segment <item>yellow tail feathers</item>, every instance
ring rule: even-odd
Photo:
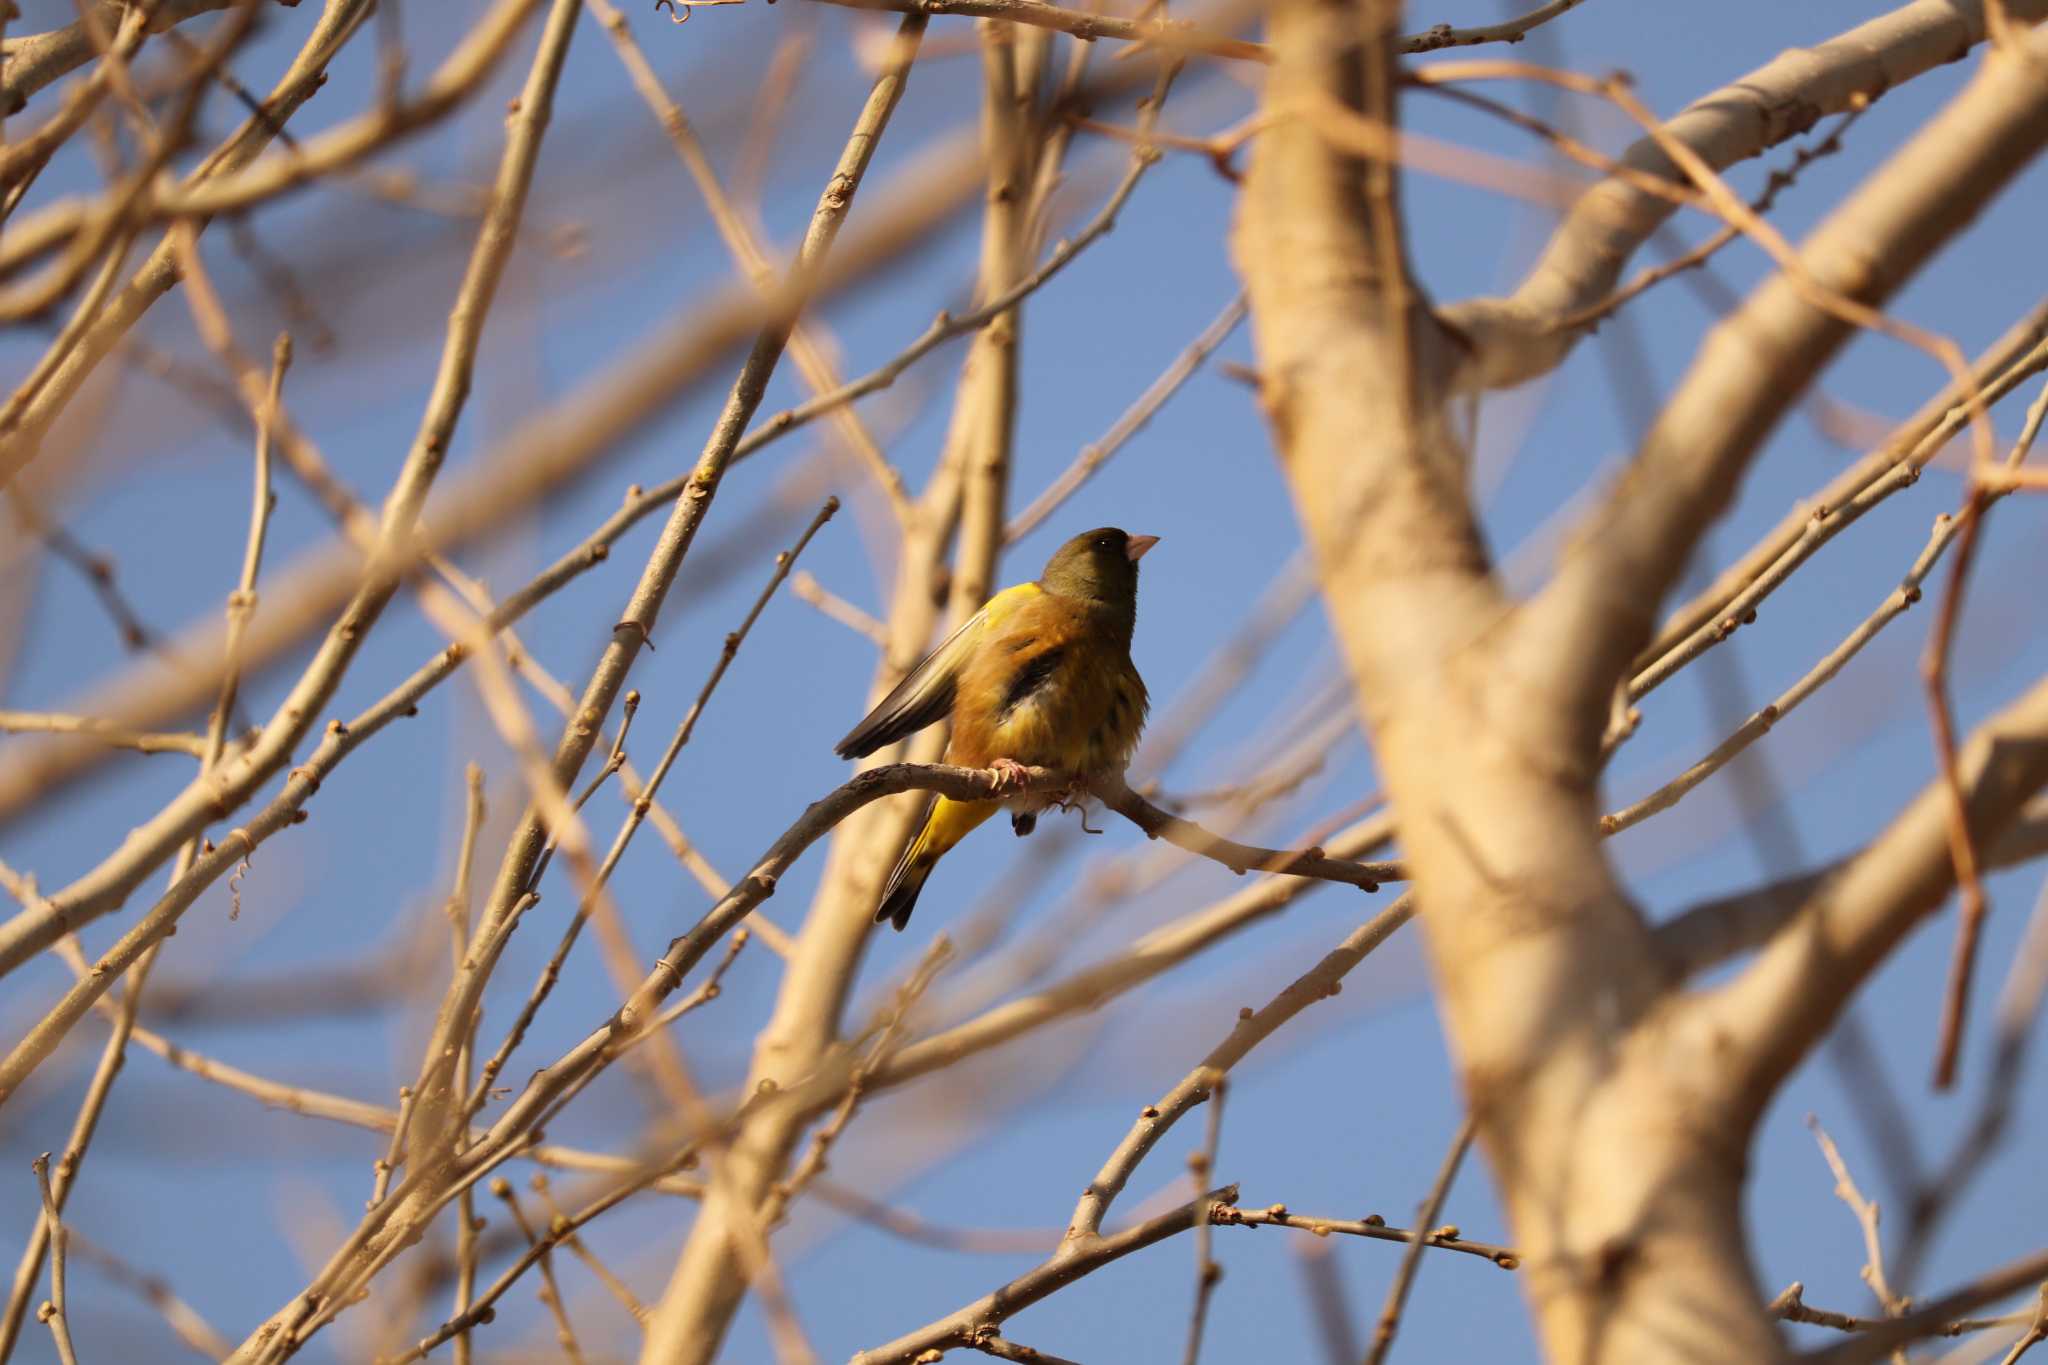
[[[933,803],[918,835],[912,840],[892,872],[875,915],[876,922],[890,921],[899,932],[906,926],[925,881],[938,860],[999,808],[998,801],[956,801],[942,796]]]

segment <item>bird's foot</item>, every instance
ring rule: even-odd
[[[1027,783],[1030,769],[1025,765],[1007,757],[998,757],[989,764],[990,769],[998,774],[995,791],[999,794],[1010,788],[1021,788]]]

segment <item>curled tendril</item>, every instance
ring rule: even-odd
[[[679,25],[688,22],[692,7],[687,1],[679,5],[675,0],[655,0],[654,8],[658,12],[666,9],[670,16],[672,23]]]

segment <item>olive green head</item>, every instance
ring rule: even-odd
[[[1053,594],[1096,601],[1134,617],[1139,559],[1158,541],[1158,536],[1132,536],[1117,528],[1098,528],[1071,538],[1050,558],[1039,580],[1040,586]]]

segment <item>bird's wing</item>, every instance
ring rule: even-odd
[[[999,592],[906,675],[834,748],[839,757],[853,759],[863,757],[938,721],[953,710],[959,673],[993,627],[999,626],[1022,602],[1042,592],[1033,582]]]

